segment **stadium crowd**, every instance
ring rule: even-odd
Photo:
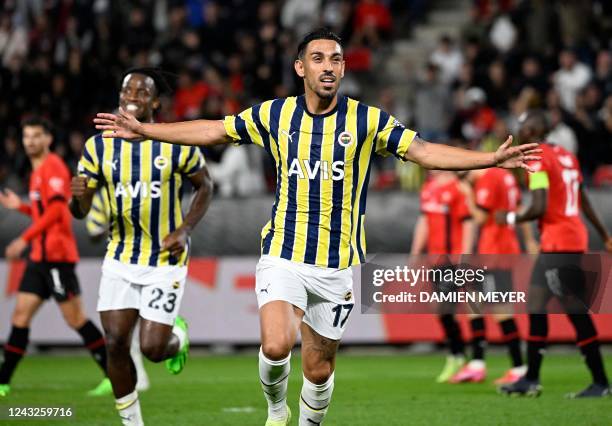
[[[47,116],[55,124],[55,149],[74,169],[86,138],[95,131],[90,121],[96,111],[111,110],[116,104],[115,94],[122,72],[133,66],[158,66],[172,74],[169,78],[175,89],[171,96],[164,96],[158,119],[164,121],[200,118],[219,118],[265,99],[299,93],[302,87],[293,72],[296,39],[315,26],[325,25],[338,32],[345,42],[347,69],[369,80],[392,98],[373,70],[373,59],[396,39],[410,36],[406,29],[425,21],[428,4],[421,0],[275,0],[148,0],[132,1],[94,0],[4,0],[0,20],[0,184],[24,192],[28,163],[22,151],[18,129],[21,119],[35,112]],[[612,59],[611,50],[612,6],[605,1],[474,0],[470,24],[459,41],[443,36],[429,58],[426,71],[405,85],[414,87],[408,104],[395,107],[409,111],[406,124],[420,131],[423,137],[441,141],[457,139],[491,148],[515,128],[519,115],[531,106],[545,106],[555,127],[550,139],[577,153],[589,179],[612,162]],[[274,170],[261,150],[228,149],[206,152],[222,195],[248,195],[272,189]]]

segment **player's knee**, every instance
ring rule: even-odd
[[[13,313],[12,319],[12,323],[14,327],[24,328],[29,327],[31,322],[32,316],[29,311],[25,309],[21,309],[17,308]]]
[[[142,353],[149,361],[157,363],[166,360],[166,347],[155,343],[145,342],[141,342],[140,349]]]
[[[72,329],[77,330],[83,326],[86,321],[86,320],[85,316],[81,313],[72,313],[68,314],[64,314],[64,319],[67,325],[72,328]]]
[[[262,344],[262,351],[265,357],[271,360],[276,361],[284,359],[288,357],[291,350],[291,346],[288,342],[281,340],[276,340],[278,341],[264,342]]]
[[[333,372],[333,370],[330,363],[324,362],[326,363],[319,363],[315,366],[304,365],[304,375],[311,383],[318,384],[322,384],[326,383],[331,376]]]
[[[107,350],[110,356],[120,356],[130,351],[130,340],[128,336],[125,336],[107,332],[106,337],[105,335]]]

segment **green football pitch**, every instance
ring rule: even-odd
[[[565,400],[564,393],[580,390],[590,381],[581,359],[575,351],[568,354],[550,353],[544,361],[543,374],[544,393],[537,399],[509,398],[496,394],[492,380],[502,374],[508,362],[503,354],[489,356],[489,378],[485,384],[443,385],[435,384],[433,379],[443,364],[443,354],[425,355],[397,354],[363,355],[343,354],[339,356],[336,373],[336,387],[325,425],[612,425],[612,399],[588,400]],[[259,387],[256,354],[217,356],[192,356],[182,375],[170,376],[161,365],[147,364],[153,386],[139,397],[146,425],[263,425],[266,417],[265,403]],[[0,399],[0,409],[6,414],[7,407],[26,406],[71,406],[76,412],[73,420],[32,420],[24,421],[0,419],[2,425],[116,425],[120,423],[111,397],[90,398],[84,393],[100,379],[93,363],[87,356],[31,356],[24,360],[15,376],[12,392],[7,398]],[[301,381],[299,358],[295,355],[289,389],[289,402],[295,416],[292,424],[297,425],[298,398]],[[612,370],[612,356],[606,358],[608,372]]]

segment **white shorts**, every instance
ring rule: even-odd
[[[187,266],[155,267],[123,264],[113,259],[105,259],[103,266],[97,308],[99,312],[112,310],[137,309],[141,318],[168,325],[173,325],[179,310],[186,282],[187,272]]]
[[[327,268],[294,262],[273,256],[264,255],[259,260],[256,270],[256,292],[259,308],[269,302],[279,300],[286,301],[306,312],[302,320],[319,334],[330,339],[337,340],[341,338],[346,326],[348,318],[354,306],[352,268],[343,269]]]

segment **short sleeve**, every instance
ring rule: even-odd
[[[492,186],[489,182],[481,179],[476,183],[475,189],[476,205],[481,208],[485,210],[489,211],[493,210],[496,204],[494,187],[493,189]]]
[[[101,178],[101,173],[100,160],[98,156],[98,150],[96,146],[97,143],[103,143],[101,135],[91,137],[86,141],[83,153],[78,164],[78,176],[86,176],[88,179],[88,187],[93,188],[97,188]]]
[[[268,136],[270,127],[269,122],[270,116],[269,112],[270,106],[270,101],[257,105],[247,109],[237,115],[226,116],[223,121],[224,126],[227,134],[232,140],[238,144],[255,144],[264,147]]]
[[[182,149],[181,156],[180,173],[186,175],[191,175],[197,172],[202,169],[205,165],[205,159],[200,149],[199,149],[194,146],[184,146],[180,148]]]
[[[52,167],[47,168],[44,175],[45,182],[44,197],[47,203],[56,200],[67,200],[69,197],[70,174],[65,165],[60,163]]]
[[[394,117],[383,111],[380,111],[378,126],[375,137],[376,149],[376,153],[383,156],[394,155],[403,161],[410,145],[417,136],[417,132],[408,129]]]

